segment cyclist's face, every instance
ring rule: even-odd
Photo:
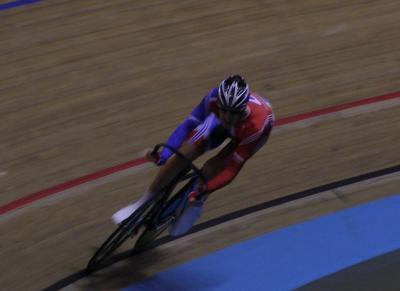
[[[221,121],[221,123],[223,127],[228,129],[237,124],[241,119],[244,113],[244,110],[240,111],[236,111],[228,110],[222,107],[219,107],[219,117]]]

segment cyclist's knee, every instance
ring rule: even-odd
[[[188,158],[193,161],[204,153],[204,151],[202,148],[202,146],[196,144],[192,144],[187,142],[188,143],[183,144],[181,148],[180,147],[180,152]]]

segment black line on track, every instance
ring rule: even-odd
[[[302,191],[279,198],[256,205],[233,212],[202,223],[194,226],[190,232],[186,235],[192,234],[211,227],[252,213],[280,205],[300,199],[337,188],[353,184],[359,182],[378,177],[391,174],[400,171],[400,165],[396,165],[391,167],[348,178],[323,185]],[[89,274],[84,270],[71,274],[71,275],[56,282],[43,290],[48,291],[59,290],[68,286],[87,276]],[[118,261],[125,259],[135,254],[130,251],[129,251],[116,255],[108,265],[108,266]],[[171,236],[167,236],[155,241],[154,246],[156,247],[174,240]]]

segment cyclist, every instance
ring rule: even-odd
[[[192,161],[204,153],[221,145],[226,139],[230,139],[229,143],[219,151],[219,153],[207,161],[201,169],[207,180],[207,184],[198,183],[188,196],[188,203],[180,218],[178,218],[170,230],[170,234],[175,236],[184,234],[188,231],[200,215],[204,199],[197,199],[201,197],[206,197],[211,193],[223,187],[232,181],[242,168],[245,162],[267,142],[274,123],[274,117],[271,105],[268,100],[249,90],[249,87],[244,78],[239,75],[232,75],[221,82],[219,86],[211,90],[172,134],[168,139],[167,144],[177,149]],[[155,155],[149,152],[147,158],[161,167],[156,177],[141,199],[135,203],[127,206],[115,213],[112,217],[115,223],[119,223],[128,217],[144,202],[153,197],[185,168],[186,162],[174,155],[165,147],[159,155]]]

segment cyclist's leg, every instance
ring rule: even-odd
[[[130,204],[124,207],[116,212],[112,215],[112,220],[115,224],[119,224],[124,220],[126,219],[133,213],[141,206],[149,200],[152,196],[150,193],[146,192],[139,200],[132,204]]]
[[[162,166],[157,175],[157,176],[150,186],[139,200],[132,204],[130,204],[113,214],[112,219],[117,225],[127,218],[134,212],[142,205],[157,196],[162,190],[172,180],[186,167],[186,163],[182,159],[172,156],[167,162],[164,166]],[[186,144],[181,147],[180,151],[188,157],[194,158],[200,155],[199,150],[195,145]]]
[[[187,167],[187,162],[175,155],[173,155],[159,170],[156,177],[151,184],[148,191],[152,193],[158,193],[162,189],[168,185],[175,177]],[[181,153],[193,161],[203,153],[203,149],[196,144],[192,144],[186,141],[179,150]]]
[[[142,205],[154,197],[178,175],[187,166],[186,162],[177,156],[173,155],[160,169],[156,177],[142,197],[135,203],[129,205],[121,209],[112,216],[113,221],[117,224],[127,218]],[[220,127],[219,121],[213,113],[207,119],[192,132],[186,142],[181,147],[179,151],[191,160],[193,161],[207,150],[216,145],[207,143],[209,142],[212,133],[215,133],[215,130]]]
[[[226,157],[230,154],[232,150],[235,146],[233,142],[231,141],[215,156],[207,161],[202,168],[202,171],[207,180],[211,179],[221,171],[222,171],[225,166]],[[117,224],[121,223],[124,219],[128,218],[132,213],[151,198],[153,197],[150,191],[146,191],[144,195],[136,202],[132,204],[130,204],[116,212],[112,217],[112,220]],[[222,139],[223,133],[219,132],[218,136],[221,140],[213,139],[207,140],[207,145],[205,146],[194,148],[192,150],[193,145],[189,143],[183,146],[181,152],[191,154],[200,149],[199,153],[194,156],[199,155],[206,150],[210,150],[220,145],[223,141]],[[214,133],[217,133],[217,129]]]

